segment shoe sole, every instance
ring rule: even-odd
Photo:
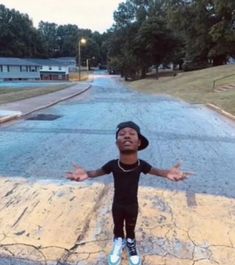
[[[121,264],[122,256],[120,256],[120,260],[116,263],[111,262],[110,259],[110,255],[108,258],[108,265],[120,265]],[[126,243],[125,242],[122,246],[122,252],[121,255],[126,247]]]
[[[108,261],[108,265],[120,265],[121,264],[121,260],[115,263],[111,262],[109,257]]]
[[[131,265],[142,265],[142,261],[140,260],[141,261],[137,264],[133,264],[130,260],[128,264]]]
[[[130,261],[130,257],[129,254],[127,253],[128,254],[128,265],[142,265],[142,260],[140,256],[140,260],[139,263],[135,264]],[[138,253],[138,252],[137,252]],[[138,255],[139,255],[139,254]]]

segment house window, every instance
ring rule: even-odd
[[[8,66],[4,65],[0,66],[2,67],[2,72],[8,72]]]
[[[59,65],[58,70],[62,70],[61,65],[60,67]]]
[[[52,67],[49,67],[49,70],[52,70]]]
[[[12,66],[9,66],[8,70],[9,68],[9,72],[20,72],[20,68],[21,70],[20,66],[10,65]]]
[[[0,72],[4,71],[3,70],[3,68],[0,64]]]
[[[27,72],[27,66],[21,66],[21,72]]]
[[[31,66],[30,68],[31,72],[36,72],[36,66]]]

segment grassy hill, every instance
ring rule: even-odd
[[[140,90],[147,93],[162,94],[167,94],[177,98],[179,98],[191,103],[204,103],[202,104],[210,103],[215,105],[234,115],[235,115],[235,65],[222,65],[224,66],[213,67],[206,69],[195,71],[188,72],[184,72],[180,73],[175,76],[161,77],[157,80],[154,76],[150,76],[145,79],[131,82],[128,82],[128,85],[135,89]]]

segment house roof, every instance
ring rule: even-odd
[[[73,65],[74,61],[76,62],[74,57],[73,59],[68,57],[66,58],[55,58],[47,59],[29,58],[24,58],[24,59],[12,57],[0,57],[0,65],[6,65],[11,66],[9,65],[16,66],[58,66],[69,66]]]
[[[50,58],[54,60],[65,61],[76,62],[76,57],[57,57],[55,58]]]
[[[0,57],[0,65],[17,66],[15,65],[20,66],[18,65],[23,66],[37,66],[39,65],[35,62],[34,62],[24,59],[12,57]]]
[[[67,66],[71,64],[72,63],[70,63],[66,61],[65,62],[60,60],[54,59],[42,59],[32,58],[28,58],[27,60],[35,63],[42,66]]]

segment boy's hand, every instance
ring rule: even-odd
[[[79,166],[74,164],[74,168],[75,168],[73,172],[67,172],[66,177],[68,179],[76,181],[81,181],[85,180],[89,178],[87,173],[84,169]]]
[[[166,178],[167,178],[172,181],[177,181],[187,179],[188,176],[194,175],[194,173],[188,172],[183,172],[180,167],[181,166],[180,163],[177,163],[176,165],[171,168],[167,174]]]

